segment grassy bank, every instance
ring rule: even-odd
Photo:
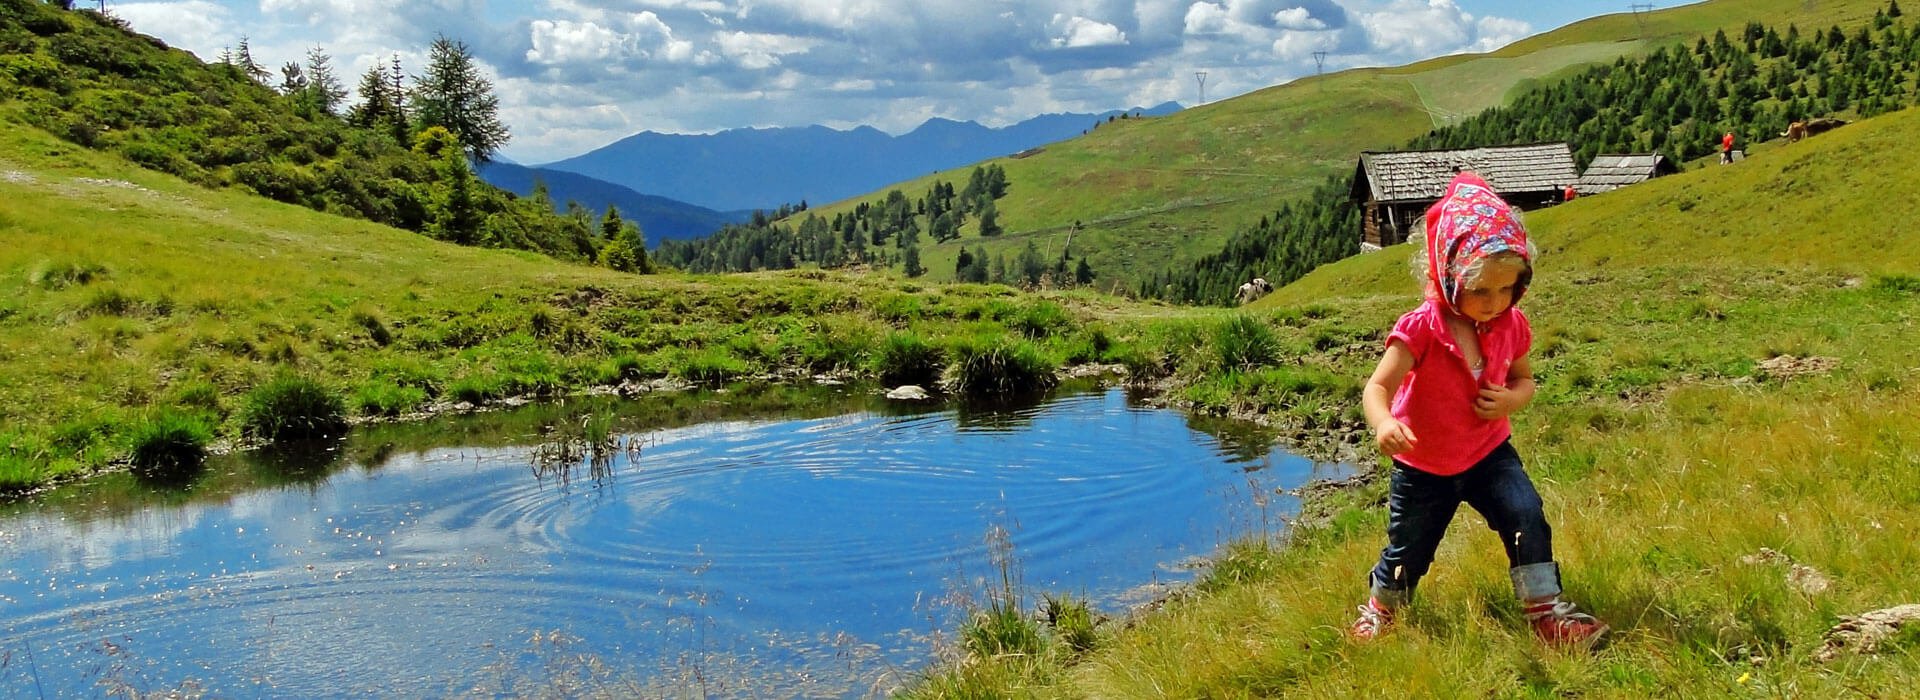
[[[1061,367],[1091,363],[1124,363],[1143,381],[1199,384],[1233,364],[1270,363],[1307,340],[1285,340],[1322,322],[1306,318],[1219,331],[1234,320],[1083,293],[1026,296],[1001,286],[924,284],[885,276],[810,272],[721,276],[629,275],[520,252],[456,247],[377,225],[335,217],[232,192],[208,191],[15,125],[0,129],[0,349],[0,489],[20,490],[128,465],[189,472],[204,445],[338,432],[343,420],[387,418],[523,398],[661,385],[717,385],[741,380],[788,381],[823,374],[845,379],[945,385],[967,394],[1014,393],[1044,388]],[[1194,399],[1220,411],[1231,407],[1226,393],[1199,391]]]
[[[1461,515],[1404,626],[1373,644],[1352,644],[1342,637],[1384,536],[1379,483],[1328,498],[1326,517],[1295,529],[1284,546],[1249,541],[1232,546],[1198,590],[1125,628],[1105,626],[1089,654],[1054,646],[1038,656],[971,658],[913,691],[917,697],[1597,696],[1602,697],[1897,696],[1920,681],[1920,635],[1910,626],[1875,653],[1818,660],[1827,630],[1844,616],[1917,601],[1911,573],[1920,563],[1920,470],[1920,366],[1910,350],[1920,338],[1920,245],[1896,213],[1920,206],[1920,182],[1886,157],[1920,134],[1920,112],[1909,110],[1761,154],[1735,167],[1707,168],[1537,213],[1529,221],[1546,253],[1527,305],[1536,325],[1535,363],[1543,389],[1516,424],[1516,439],[1546,500],[1570,595],[1614,624],[1615,642],[1594,655],[1546,649],[1531,638],[1512,603],[1503,553],[1476,514]],[[1265,313],[1288,318],[1316,308],[1348,328],[1384,328],[1417,297],[1404,246],[1330,265],[1263,301]],[[1357,384],[1377,355],[1372,349],[1326,355],[1329,373]]]

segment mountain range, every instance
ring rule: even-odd
[[[1182,110],[1180,104],[1169,102],[1149,108],[1091,114],[1048,114],[1001,128],[989,128],[975,122],[933,119],[898,137],[869,126],[840,130],[822,126],[734,129],[703,135],[642,132],[584,154],[540,166],[544,170],[575,173],[657,197],[662,197],[719,212],[775,208],[784,204],[823,204],[870,192],[893,183],[995,157],[1009,155],[1079,135],[1103,121],[1124,114],[1159,116]],[[567,198],[553,178],[547,181],[557,202]]]
[[[669,198],[645,194],[624,186],[571,172],[534,167],[503,161],[495,161],[479,166],[479,176],[490,184],[523,196],[531,194],[537,182],[545,182],[556,209],[564,211],[567,201],[576,201],[597,215],[604,213],[610,205],[617,208],[623,218],[638,223],[650,246],[665,240],[683,240],[705,236],[729,224],[744,223],[751,219],[751,211],[721,212]]]

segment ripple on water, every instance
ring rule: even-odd
[[[911,639],[909,632],[942,628],[935,601],[990,574],[985,532],[998,525],[1010,532],[1029,585],[1110,597],[1162,576],[1172,563],[1212,549],[1251,493],[1304,480],[1308,464],[1248,474],[1176,414],[1132,409],[1113,391],[1002,412],[960,410],[894,417],[860,414],[796,421],[731,421],[627,435],[648,445],[639,454],[616,453],[608,479],[536,480],[528,466],[529,448],[428,450],[377,469],[344,471],[311,488],[248,493],[227,503],[156,507],[120,523],[75,524],[52,518],[0,521],[0,532],[25,534],[0,540],[9,576],[0,576],[0,600],[14,600],[0,633],[61,658],[62,668],[102,667],[101,643],[113,641],[123,662],[161,687],[183,678],[213,678],[243,689],[251,682],[291,695],[450,690],[425,679],[468,679],[537,630],[567,630],[644,667],[691,649],[753,650],[772,633],[811,639],[842,632],[867,641]],[[923,640],[887,652],[908,667]],[[0,669],[0,696],[22,687],[20,677]]]

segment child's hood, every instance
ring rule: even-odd
[[[1476,261],[1494,254],[1511,251],[1526,259],[1530,266],[1519,278],[1513,301],[1516,305],[1531,281],[1531,258],[1527,232],[1514,216],[1512,208],[1497,195],[1488,183],[1472,172],[1461,172],[1450,182],[1444,195],[1428,209],[1425,217],[1427,268],[1430,281],[1448,310],[1457,312],[1458,293],[1464,283],[1464,272]]]

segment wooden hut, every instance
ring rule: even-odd
[[[1576,182],[1577,172],[1568,143],[1559,142],[1459,150],[1362,152],[1356,169],[1351,197],[1362,204],[1362,249],[1373,249],[1406,241],[1414,221],[1441,195],[1457,171],[1472,171],[1482,176],[1509,205],[1525,210],[1561,202],[1565,187]]]
[[[1575,184],[1576,192],[1581,195],[1596,194],[1643,182],[1649,179],[1678,172],[1678,168],[1659,153],[1649,154],[1604,154],[1596,156]]]

